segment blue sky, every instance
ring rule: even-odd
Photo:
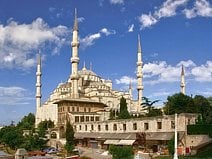
[[[79,50],[80,62],[79,67],[81,70],[84,60],[88,69],[91,62],[93,71],[102,77],[113,81],[113,85],[115,89],[127,91],[130,79],[132,81],[134,90],[134,97],[136,100],[136,75],[137,43],[137,35],[140,34],[142,43],[144,83],[144,96],[148,97],[153,100],[156,99],[161,99],[161,104],[166,101],[167,96],[176,93],[180,91],[180,77],[181,65],[184,64],[186,76],[186,94],[193,95],[200,94],[207,97],[212,95],[212,0],[115,0],[62,0],[58,1],[54,0],[49,1],[35,0],[22,0],[18,1],[12,0],[2,0],[0,3],[0,125],[10,123],[11,119],[17,121],[30,112],[35,112],[35,89],[36,55],[39,49],[42,54],[42,101],[44,102],[48,97],[51,91],[62,81],[66,81],[69,76],[71,68],[70,61],[71,51],[70,42],[71,44],[74,8],[77,8],[78,12],[80,44],[80,50]]]

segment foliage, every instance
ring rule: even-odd
[[[121,119],[129,119],[130,117],[130,115],[128,111],[127,106],[126,100],[123,96],[120,100],[120,113],[118,114],[118,118]]]
[[[167,102],[164,108],[164,113],[168,115],[178,113],[197,113],[201,114],[201,118],[202,122],[208,124],[212,124],[212,105],[210,105],[210,103],[208,99],[200,95],[197,95],[193,98],[189,96],[185,95],[181,93],[177,93],[167,98]]]
[[[162,109],[156,108],[152,108],[148,114],[147,112],[147,116],[150,117],[158,116],[162,116],[163,114],[161,110]]]
[[[9,146],[11,149],[15,149],[20,147],[23,144],[24,138],[22,134],[22,131],[13,126],[5,126],[7,127],[3,127],[0,131],[0,142],[5,144]]]
[[[171,96],[168,96],[167,100],[168,100],[164,108],[164,113],[168,115],[174,114],[176,113],[180,114],[181,113],[197,113],[197,108],[195,108],[194,103],[192,97],[185,95],[181,93],[178,93]]]
[[[35,124],[35,118],[34,114],[30,113],[28,115],[23,117],[23,119],[16,125],[18,126],[9,126],[3,127],[0,131],[0,142],[5,144],[11,148],[12,149],[16,149],[22,147],[28,150],[33,150],[42,149],[46,144],[48,140],[44,138],[45,136],[45,132],[43,133],[44,135],[40,136],[41,133],[40,133],[38,129],[38,133],[36,133],[34,128]],[[30,130],[28,135],[23,136],[23,130],[27,130],[25,129]]]
[[[53,128],[54,126],[54,122],[50,120],[44,120],[46,121],[41,121],[38,125],[38,132],[39,136],[44,137],[45,137],[46,133],[46,130],[48,130],[48,128]]]
[[[46,148],[46,144],[48,140],[39,136],[38,134],[34,133],[34,134],[32,133],[26,136],[25,137],[25,143],[24,141],[23,147],[27,150],[31,151],[32,150],[39,150],[44,148],[45,146]]]
[[[49,128],[53,128],[54,126],[54,122],[50,120],[44,120],[46,121],[42,121],[38,124],[38,128],[47,130]]]
[[[212,96],[211,96],[206,99],[209,101],[211,107],[212,105]]]
[[[212,125],[210,124],[211,125],[207,124],[197,124],[195,125],[187,125],[187,130],[188,134],[192,135],[196,134],[194,135],[199,134],[208,134],[211,138],[212,136]]]
[[[200,113],[202,118],[203,123],[211,123],[212,125],[212,106],[210,106],[210,103],[207,98],[204,97],[200,95],[196,95],[193,99],[195,108],[197,109],[197,113]]]
[[[23,118],[17,125],[17,127],[23,130],[23,129],[32,130],[34,128],[35,124],[35,115],[31,113],[27,114],[29,115],[23,117]]]
[[[174,135],[171,139],[171,140],[168,141],[168,150],[170,155],[174,155],[174,150],[175,152],[174,147]]]
[[[142,100],[145,102],[142,102],[141,106],[145,109],[143,110],[147,110],[147,112],[146,116],[150,117],[155,116],[162,116],[162,112],[161,109],[156,108],[155,109],[153,105],[161,100],[150,101],[149,98],[145,97],[142,97]]]
[[[66,138],[66,142],[65,149],[66,149],[68,153],[72,153],[71,152],[74,148],[74,130],[71,124],[69,123],[71,122],[67,122],[66,125],[66,130],[65,134]]]
[[[110,145],[109,150],[110,154],[111,153],[113,157],[113,159],[132,159],[133,157],[133,150],[131,146],[120,146]]]

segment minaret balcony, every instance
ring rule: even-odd
[[[37,98],[41,98],[42,96],[37,94],[36,97]]]
[[[79,75],[77,74],[72,74],[71,76],[71,80],[78,80],[79,79]]]
[[[42,85],[40,83],[36,83],[36,87],[41,87]]]
[[[79,63],[79,58],[77,57],[72,57],[71,60],[72,63]]]
[[[141,85],[139,86],[137,86],[137,90],[143,90],[145,88]]]
[[[43,74],[40,72],[36,72],[36,76],[41,76]]]
[[[142,66],[143,62],[142,61],[138,61],[137,64],[137,66]]]
[[[143,76],[143,74],[142,73],[138,73],[137,76],[137,78],[142,78]]]
[[[185,84],[183,83],[182,82],[180,86],[182,87],[185,87]]]
[[[77,47],[75,46],[79,47],[80,44],[78,40],[77,42],[71,42],[71,46],[73,47]]]

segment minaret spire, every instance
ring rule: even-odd
[[[142,81],[143,81],[142,64],[143,64],[142,59],[142,52],[141,48],[140,35],[138,35],[138,46],[137,61],[137,82],[138,98],[137,113],[140,113],[141,110],[140,110],[142,102],[143,92],[143,85]]]
[[[41,57],[40,50],[37,56],[37,64],[36,79],[36,127],[40,121],[39,115],[41,106],[41,96],[42,98],[41,91],[41,85],[42,87],[41,80],[41,74],[42,76],[41,69]]]
[[[41,85],[42,87],[41,82],[41,74],[42,76],[41,69],[41,59],[40,50],[37,56],[37,64],[36,79],[36,108],[39,108],[41,105]]]
[[[92,71],[92,62],[90,62],[90,71]]]
[[[78,73],[78,66],[79,62],[78,51],[79,46],[78,33],[78,29],[77,12],[75,8],[75,16],[73,30],[73,34],[71,46],[72,46],[72,54],[71,61],[72,69],[70,79],[71,79],[72,89],[71,88],[72,92],[71,94],[72,98],[79,98],[78,87],[78,82],[79,78]]]
[[[78,31],[78,26],[77,13],[77,9],[75,7],[75,14],[74,25],[73,30]]]
[[[185,84],[186,86],[185,81],[185,74],[184,67],[182,64],[181,77],[181,84],[180,85],[181,89],[181,93],[185,94]]]
[[[86,70],[86,65],[84,60],[83,67],[82,71],[83,70]]]
[[[129,92],[130,98],[132,101],[132,82],[130,78],[129,87]]]

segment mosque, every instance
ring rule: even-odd
[[[186,154],[185,150],[191,146],[197,145],[201,143],[205,143],[209,139],[205,136],[201,136],[197,141],[196,136],[188,135],[187,132],[187,125],[191,124],[195,124],[198,115],[185,113],[179,114],[176,121],[174,115],[167,115],[156,117],[115,120],[109,120],[110,111],[113,110],[117,111],[120,107],[120,100],[123,96],[126,99],[128,110],[132,115],[138,115],[146,112],[145,111],[142,106],[142,100],[144,87],[143,84],[143,77],[142,68],[143,64],[142,59],[142,52],[140,38],[138,35],[137,67],[137,100],[133,100],[132,95],[132,89],[131,82],[129,82],[129,90],[125,92],[113,89],[112,81],[104,79],[90,69],[86,68],[85,63],[81,70],[78,70],[78,65],[80,60],[78,55],[78,51],[80,44],[78,34],[78,23],[76,11],[75,12],[72,42],[72,55],[70,59],[71,65],[71,73],[66,82],[58,84],[57,88],[54,89],[45,103],[41,104],[41,85],[42,87],[41,80],[42,73],[41,64],[41,59],[40,55],[38,56],[36,78],[36,127],[42,121],[51,119],[55,124],[55,128],[51,129],[51,134],[55,134],[55,138],[51,140],[56,147],[60,143],[65,144],[65,128],[66,122],[70,122],[73,126],[75,131],[75,140],[77,141],[78,145],[96,148],[108,148],[108,145],[112,144],[119,145],[131,145],[138,146],[144,144],[146,144],[156,151],[156,152],[163,148],[174,135],[175,126],[177,127],[179,135],[179,141],[178,148],[182,148],[182,153]],[[181,93],[185,94],[185,75],[184,68],[182,65],[181,76],[181,81],[180,85],[181,89]]]
[[[59,83],[58,85],[50,95],[48,99],[45,103],[41,104],[41,77],[42,73],[41,68],[41,58],[39,54],[38,59],[36,77],[36,123],[38,126],[39,122],[46,120],[50,120],[54,121],[55,125],[60,126],[64,125],[68,119],[71,123],[84,122],[105,121],[109,119],[109,114],[110,110],[119,110],[120,104],[120,98],[123,97],[126,99],[128,110],[132,115],[137,115],[145,112],[141,105],[142,103],[143,92],[144,86],[143,87],[142,58],[142,52],[140,38],[138,35],[137,67],[137,100],[133,100],[132,95],[132,87],[129,81],[129,90],[125,92],[113,89],[112,81],[104,79],[93,72],[91,68],[87,69],[85,65],[80,71],[78,65],[80,60],[79,57],[78,52],[80,44],[79,42],[78,31],[79,31],[76,10],[75,15],[74,21],[72,43],[71,42],[72,50],[72,57],[70,58],[71,66],[71,73],[67,81],[63,83]],[[181,92],[185,94],[185,86],[184,69],[182,66],[181,81]]]

